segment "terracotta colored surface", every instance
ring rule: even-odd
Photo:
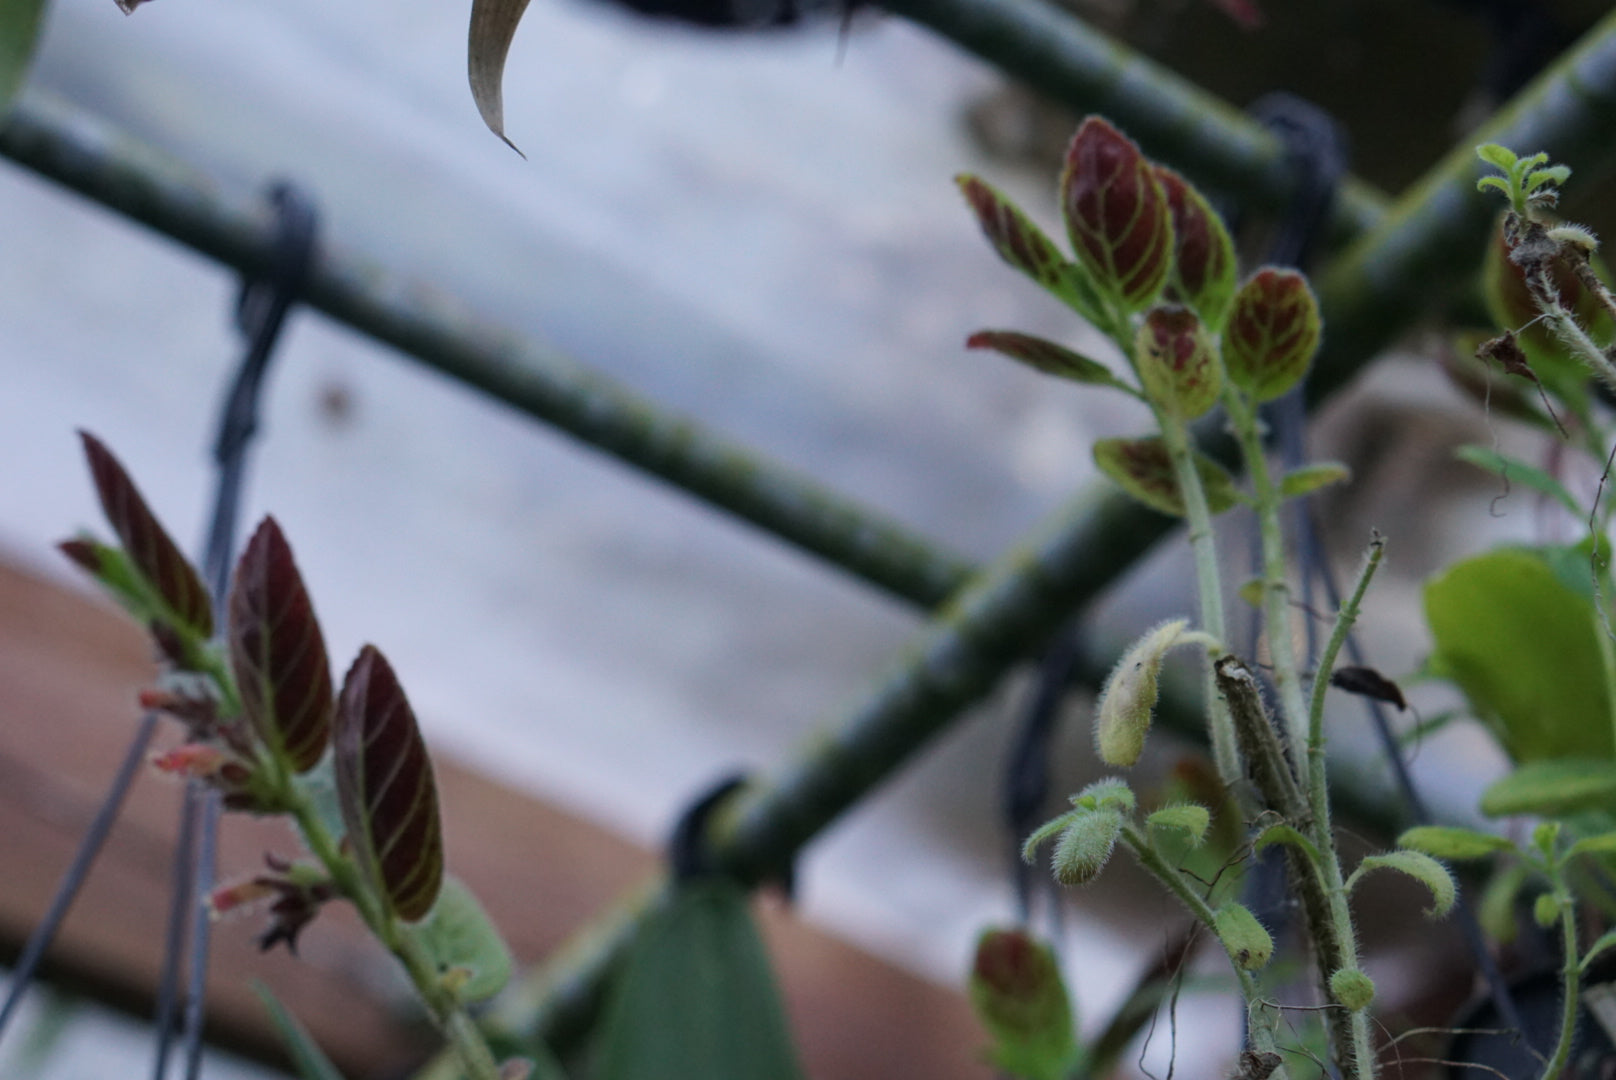
[[[7,872],[0,876],[0,950],[11,956],[42,910],[134,728],[134,694],[153,674],[143,638],[114,611],[0,565],[0,828]],[[478,893],[524,963],[544,955],[606,901],[654,869],[654,856],[569,815],[441,760],[438,766],[451,866]],[[976,1060],[978,1036],[963,1000],[811,928],[766,902],[764,920],[809,1072],[822,1080],[911,1075],[938,1078],[987,1076]],[[218,1038],[251,1052],[272,1053],[276,1040],[248,983],[261,978],[292,1007],[350,1076],[378,1076],[407,1065],[429,1044],[400,998],[391,962],[362,936],[348,911],[325,912],[303,936],[299,958],[258,952],[253,942],[259,920],[250,915],[222,926],[216,936],[208,1012]],[[141,777],[101,862],[51,955],[51,970],[103,997],[139,1008],[149,1007],[162,950],[169,849],[181,788],[149,774]],[[225,876],[254,870],[265,850],[291,853],[296,843],[281,823],[230,817],[224,824],[220,861]]]

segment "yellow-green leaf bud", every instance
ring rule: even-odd
[[[1342,968],[1332,974],[1330,980],[1331,994],[1338,1003],[1350,1011],[1356,1012],[1366,1008],[1372,1003],[1375,993],[1374,982],[1362,971],[1355,968]]]
[[[1052,862],[1055,877],[1061,884],[1072,886],[1086,884],[1099,874],[1110,858],[1123,825],[1122,813],[1111,809],[1102,809],[1076,815],[1057,841]]]
[[[1214,930],[1235,964],[1245,970],[1258,970],[1266,966],[1272,956],[1274,946],[1272,937],[1249,909],[1239,903],[1229,902],[1218,908],[1214,915]]]
[[[1187,620],[1179,619],[1161,624],[1147,633],[1126,652],[1108,678],[1098,703],[1095,736],[1097,753],[1109,765],[1121,767],[1133,765],[1141,754],[1159,692],[1159,672],[1166,653],[1177,643],[1188,627]]]

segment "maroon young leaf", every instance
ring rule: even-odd
[[[1186,516],[1185,502],[1166,445],[1159,436],[1135,439],[1115,438],[1098,440],[1093,447],[1094,460],[1101,471],[1137,500],[1162,513],[1177,516]],[[1232,507],[1238,500],[1238,493],[1228,472],[1204,455],[1196,454],[1196,466],[1210,511],[1215,515]]]
[[[975,215],[983,232],[1006,263],[1024,273],[1091,321],[1104,319],[1103,307],[1081,268],[1068,261],[1048,236],[1002,193],[978,177],[962,173],[954,179]]]
[[[198,575],[148,507],[126,470],[100,441],[87,432],[79,432],[103,511],[135,568],[180,626],[202,638],[210,637],[214,628],[211,600]]]
[[[265,519],[251,538],[238,561],[229,603],[229,652],[245,715],[263,743],[297,773],[308,771],[321,759],[330,737],[335,704],[328,657],[322,633],[289,546],[273,517]]]
[[[1305,277],[1294,270],[1266,267],[1254,274],[1239,290],[1223,338],[1223,354],[1228,378],[1259,402],[1275,399],[1294,387],[1305,375],[1321,340],[1322,323],[1318,305]]]
[[[1205,324],[1214,330],[1221,329],[1236,288],[1237,261],[1233,243],[1222,220],[1203,196],[1179,174],[1158,164],[1154,170],[1168,203],[1173,227],[1174,257],[1166,291],[1166,299],[1187,305],[1198,313]]]
[[[1101,363],[1058,344],[1036,336],[1012,331],[985,330],[975,333],[967,341],[967,347],[973,349],[991,349],[1044,373],[1084,383],[1114,387],[1131,393],[1132,389],[1119,380]]]
[[[1180,420],[1194,419],[1208,411],[1217,401],[1222,385],[1222,372],[1213,343],[1195,313],[1185,307],[1156,307],[1148,313],[1140,327],[1135,343],[1135,360],[1147,399],[1168,414]]]
[[[338,704],[335,738],[335,772],[338,795],[350,845],[358,860],[394,914],[408,922],[418,921],[430,911],[441,887],[444,864],[436,788],[430,761],[412,710],[387,659],[373,646],[366,645],[347,674]]]
[[[1091,116],[1081,124],[1068,150],[1060,184],[1063,212],[1076,256],[1103,291],[1111,294],[1129,311],[1142,311],[1156,299],[1166,282],[1173,255],[1172,222],[1167,200],[1153,169],[1135,144],[1103,119]]]

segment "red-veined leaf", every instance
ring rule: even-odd
[[[229,653],[245,714],[262,741],[297,772],[306,772],[321,759],[330,737],[335,706],[328,658],[322,632],[287,541],[273,518],[266,518],[250,539],[237,565],[229,606]]]
[[[213,632],[212,602],[198,575],[148,507],[126,470],[103,444],[88,432],[79,432],[104,514],[118,537],[133,566],[154,592],[178,627],[205,639]]]
[[[1099,440],[1094,444],[1093,455],[1097,466],[1131,496],[1153,509],[1165,514],[1185,516],[1185,504],[1167,447],[1160,437],[1153,436],[1139,439],[1116,438]],[[1196,465],[1211,513],[1218,514],[1232,507],[1240,498],[1229,473],[1209,458],[1197,453]]]
[[[335,772],[340,804],[350,843],[358,859],[394,913],[407,922],[419,921],[430,911],[441,887],[444,864],[436,788],[429,757],[414,715],[388,661],[374,646],[366,645],[348,673],[339,699],[335,739]]]
[[[1151,165],[1132,141],[1098,116],[1083,121],[1069,147],[1060,184],[1062,204],[1074,252],[1096,282],[1133,313],[1149,307],[1165,285],[1173,260],[1172,222],[1167,199]]]

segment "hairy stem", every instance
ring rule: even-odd
[[[1580,1006],[1580,971],[1578,939],[1574,905],[1570,892],[1566,889],[1560,868],[1551,857],[1548,861],[1548,870],[1555,897],[1559,901],[1563,951],[1561,1023],[1559,1037],[1555,1049],[1540,1080],[1557,1080],[1568,1062],[1575,1036]]]
[[[1283,530],[1280,517],[1282,498],[1271,477],[1261,439],[1256,413],[1240,391],[1229,385],[1224,396],[1225,407],[1244,458],[1256,500],[1262,558],[1262,608],[1274,678],[1291,746],[1300,748],[1306,737],[1306,708],[1291,627],[1290,593]]]
[[[1129,822],[1123,826],[1122,839],[1134,853],[1139,864],[1185,905],[1191,915],[1216,936],[1214,912],[1205,899],[1198,893],[1184,874],[1165,859],[1151,843],[1149,837],[1133,823]],[[1252,1050],[1260,1054],[1276,1054],[1275,1030],[1272,1022],[1263,1022],[1266,1011],[1260,987],[1253,973],[1232,963],[1238,985],[1247,1009],[1248,1032]],[[1271,1074],[1272,1080],[1285,1080],[1282,1068]]]

